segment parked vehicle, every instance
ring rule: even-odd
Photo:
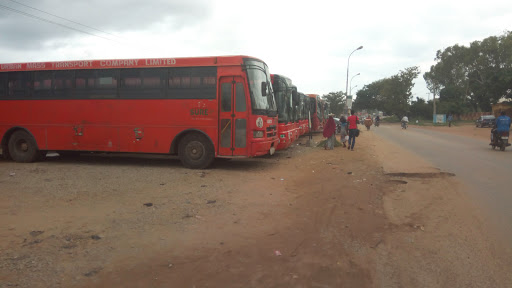
[[[506,147],[511,145],[508,140],[509,138],[509,131],[499,132],[495,131],[494,127],[491,131],[491,141],[490,146],[491,144],[492,149],[494,149],[498,147],[502,151],[504,151]]]
[[[477,128],[480,127],[480,128],[487,127],[493,127],[495,124],[496,120],[495,116],[491,115],[483,115],[485,116],[480,116],[479,119],[476,120],[475,124]]]

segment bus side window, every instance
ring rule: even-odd
[[[70,70],[64,70],[60,71],[55,71],[54,74],[53,85],[52,83],[54,97],[59,98],[71,98],[72,96],[74,75],[74,71]]]
[[[245,112],[246,110],[246,100],[244,88],[243,84],[239,82],[237,82],[236,85],[236,111],[239,112]]]
[[[221,88],[221,112],[230,112],[231,110],[231,100],[232,102],[231,95],[231,90],[232,84],[230,83],[222,83]]]
[[[33,84],[32,81],[32,72],[12,72],[8,74],[8,98],[21,99],[30,99]]]
[[[217,73],[216,67],[201,67],[185,68],[177,67],[175,68],[169,68],[168,89],[167,97],[175,99],[216,99],[216,83]]]
[[[34,97],[37,98],[50,98],[53,96],[51,91],[52,87],[52,79],[53,73],[50,71],[36,71],[34,74]]]
[[[7,96],[7,73],[0,73],[0,99],[6,98]]]

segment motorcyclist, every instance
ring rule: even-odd
[[[406,126],[409,121],[407,116],[405,114],[401,120],[402,130],[405,126],[406,128]]]
[[[509,132],[510,130],[511,123],[511,119],[510,117],[506,115],[505,111],[501,111],[500,115],[496,120],[495,124],[492,130],[491,131],[491,142],[494,142],[494,139],[496,139],[498,133],[503,132]]]
[[[375,118],[375,126],[378,126],[380,122],[380,117],[378,114]]]

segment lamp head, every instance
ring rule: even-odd
[[[361,46],[356,49],[357,50],[363,49],[363,46]]]

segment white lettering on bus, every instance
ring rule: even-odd
[[[138,64],[138,60],[104,60],[100,61],[100,66],[105,67],[105,66],[108,67],[133,66],[137,66]]]
[[[176,64],[176,60],[174,59],[147,59],[146,58],[145,63],[147,66],[159,66],[168,65],[172,65]]]
[[[88,60],[90,61],[74,61],[56,62],[52,63],[54,69],[55,68],[70,68],[81,67],[79,68],[88,67],[92,67],[92,61]]]
[[[45,68],[45,63],[27,63],[27,67],[25,68],[30,69],[41,69]]]
[[[21,69],[22,67],[22,65],[20,64],[2,64],[1,67],[2,70],[15,69]]]

